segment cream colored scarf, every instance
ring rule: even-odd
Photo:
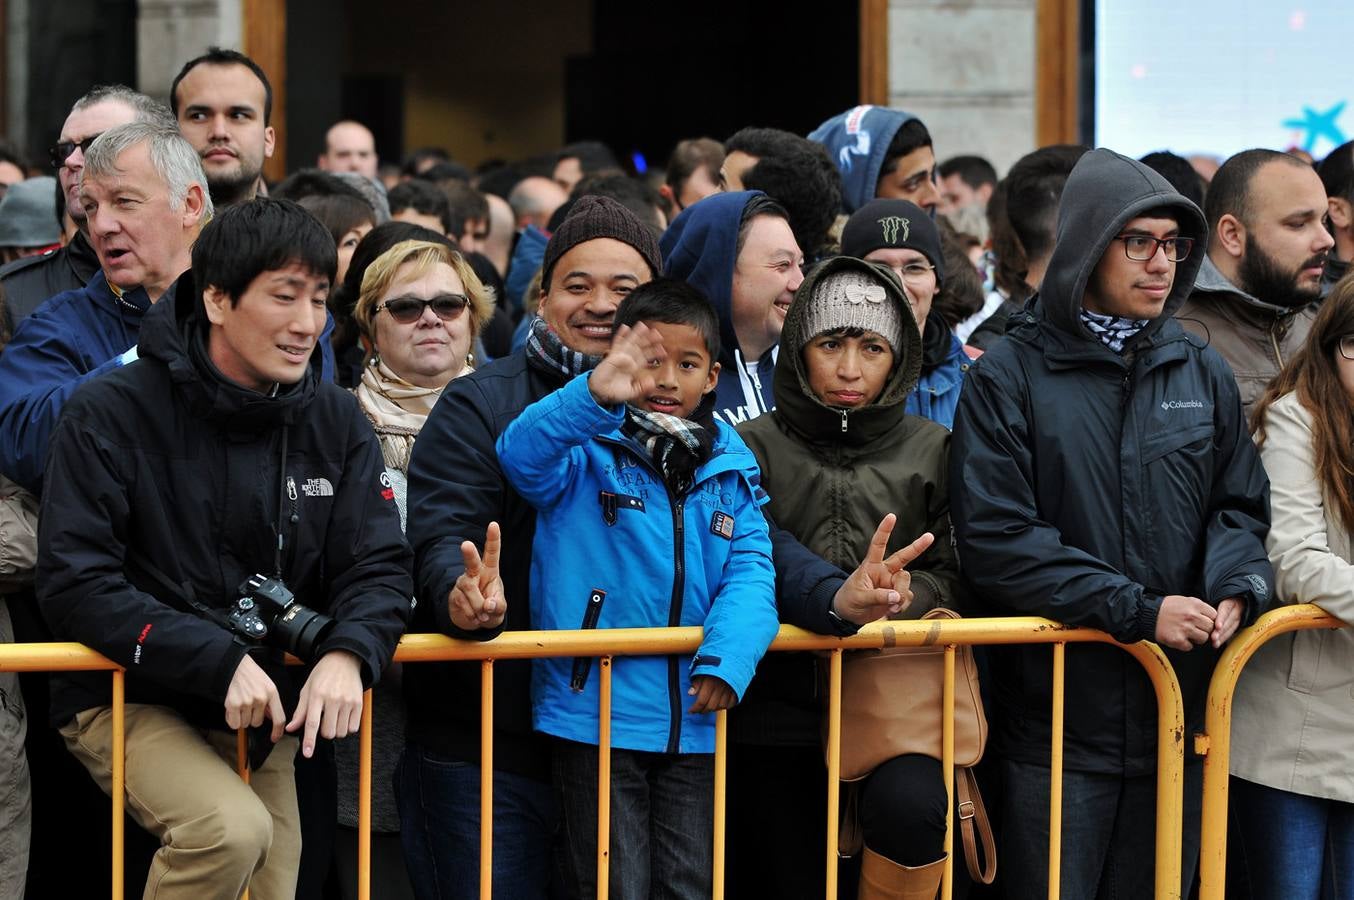
[[[380,360],[364,367],[359,385],[355,390],[355,394],[364,412],[372,423],[380,440],[386,465],[406,473],[414,440],[439,397],[442,389],[418,387],[399,377]],[[456,377],[474,371],[468,364]]]

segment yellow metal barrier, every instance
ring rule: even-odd
[[[1139,661],[1152,681],[1158,700],[1158,766],[1155,893],[1158,900],[1179,900],[1181,868],[1184,710],[1178,683],[1163,653],[1154,643],[1120,644],[1100,631],[1065,626],[1038,617],[874,623],[848,638],[826,636],[782,626],[771,651],[829,651],[826,872],[828,900],[835,900],[840,781],[841,669],[843,650],[938,645],[946,647],[942,748],[945,785],[953,798],[955,648],[964,645],[1054,644],[1052,774],[1049,865],[1051,897],[1058,897],[1060,844],[1064,652],[1067,643],[1104,643],[1118,646]],[[482,668],[481,805],[480,896],[486,900],[492,896],[493,661],[560,656],[592,656],[601,658],[601,736],[599,741],[598,896],[605,899],[608,881],[610,692],[613,656],[694,653],[703,637],[700,627],[543,632],[508,632],[489,642],[459,641],[433,634],[406,635],[397,650],[395,661],[413,663],[479,660]],[[113,898],[122,897],[122,767],[124,740],[122,725],[122,673],[114,663],[76,644],[0,645],[0,670],[110,669],[114,679],[114,835]],[[358,884],[361,897],[370,897],[370,854],[371,705],[369,692],[364,705],[360,743]],[[714,898],[723,898],[727,743],[727,717],[716,713],[714,852]],[[953,812],[947,814],[947,863],[941,896],[949,900],[952,888]]]
[[[124,875],[123,850],[124,841],[125,715],[125,677],[121,667],[94,651],[78,643],[55,642],[38,644],[0,644],[0,671],[25,672],[66,671],[110,671],[112,682],[111,705],[112,748],[111,773],[112,840],[111,895],[114,900],[122,900]]]
[[[1195,736],[1196,751],[1204,755],[1200,874],[1200,900],[1223,900],[1226,882],[1227,822],[1229,787],[1230,737],[1232,703],[1238,678],[1245,665],[1262,645],[1276,636],[1296,630],[1343,627],[1345,623],[1313,605],[1303,604],[1279,608],[1260,617],[1254,625],[1239,632],[1232,640],[1220,658],[1209,685],[1204,733]]]

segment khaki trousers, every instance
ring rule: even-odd
[[[237,900],[247,886],[252,900],[293,900],[302,845],[293,768],[298,739],[286,735],[246,786],[235,769],[236,741],[235,733],[208,731],[190,725],[172,710],[161,706],[129,704],[125,705],[126,801],[129,814],[162,842],[151,864],[143,898],[154,900]],[[69,749],[107,794],[111,791],[112,707],[97,707],[82,712],[60,729]]]

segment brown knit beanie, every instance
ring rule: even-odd
[[[657,239],[652,230],[643,224],[629,209],[611,198],[598,195],[585,195],[576,201],[572,210],[551,236],[545,250],[542,266],[542,289],[547,292],[554,266],[563,255],[579,244],[599,238],[611,238],[627,244],[636,250],[649,266],[652,276],[656,277],[662,274],[662,259]]]

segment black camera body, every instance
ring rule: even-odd
[[[225,617],[234,633],[247,642],[254,644],[266,644],[289,652],[305,661],[313,661],[315,649],[333,627],[334,620],[297,602],[293,594],[281,580],[255,573],[238,587],[239,596]]]

